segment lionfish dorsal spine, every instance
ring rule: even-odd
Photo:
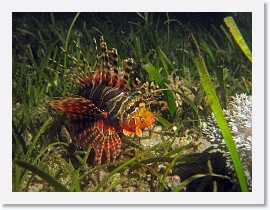
[[[127,59],[124,59],[123,61],[123,65],[124,71],[121,73],[119,81],[117,85],[117,87],[122,88],[124,88],[128,90],[130,89],[127,85],[128,80],[130,76],[130,74],[132,71],[133,66],[135,62],[133,62],[135,61],[131,58]]]
[[[90,64],[86,59],[80,47],[76,41],[75,40],[73,41],[76,47],[79,52],[80,55],[83,60],[83,62],[86,66],[89,71],[90,69]]]
[[[102,36],[101,39],[100,43],[101,41],[102,57],[103,63],[102,68],[103,66],[102,71],[102,82],[104,82],[107,86],[110,81],[111,77],[111,66],[109,62],[109,57],[108,52],[107,45]]]
[[[117,49],[113,48],[112,49],[110,52],[111,52],[113,66],[112,69],[113,69],[112,74],[111,80],[109,84],[110,86],[115,87],[117,84],[119,80],[119,75],[118,70],[119,72],[118,63],[118,58]]]

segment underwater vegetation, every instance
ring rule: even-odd
[[[252,187],[251,98],[252,93],[251,54],[251,13],[215,13],[213,17],[220,19],[212,24],[196,20],[193,13],[62,13],[13,13],[12,112],[12,121],[13,191],[57,191],[86,192],[90,191],[123,192],[144,192],[237,191],[251,191]],[[211,13],[206,13],[201,16],[206,18],[211,21]],[[189,23],[185,17],[192,17]]]

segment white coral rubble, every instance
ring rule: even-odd
[[[242,94],[234,96],[228,105],[228,109],[223,111],[228,123],[239,154],[247,181],[248,186],[250,191],[252,190],[252,96],[248,96],[247,94]],[[203,132],[207,139],[211,143],[215,150],[221,152],[226,159],[226,166],[231,174],[233,179],[233,182],[237,183],[237,178],[234,169],[233,164],[228,151],[225,140],[223,138],[220,130],[215,119],[214,114],[208,118],[209,122]]]

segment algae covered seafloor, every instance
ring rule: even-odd
[[[87,192],[91,191],[126,192],[211,192],[252,191],[252,108],[251,19],[251,13],[12,13],[12,125],[13,191],[58,191]],[[94,164],[101,144],[90,145],[83,149],[78,146],[78,134],[85,133],[80,129],[82,124],[73,124],[73,131],[66,121],[66,116],[51,108],[52,101],[59,101],[78,97],[78,93],[84,92],[79,88],[90,87],[91,80],[95,86],[100,81],[105,81],[106,86],[126,87],[128,107],[138,106],[138,110],[147,110],[155,116],[154,124],[143,126],[149,120],[145,113],[139,114],[144,120],[134,122],[140,125],[142,129],[133,130],[131,135],[123,129],[123,124],[112,123],[102,120],[108,117],[90,109],[89,127],[101,127],[94,122],[103,122],[104,130],[115,131],[121,140],[121,149],[118,156],[116,145],[120,145],[112,139],[108,153],[102,152],[101,164]],[[216,114],[216,105],[210,100],[212,96],[204,82],[207,75],[217,99],[218,106],[222,108],[228,130],[236,146],[231,145],[224,135],[224,128]],[[99,68],[113,72],[117,67],[119,86],[110,81],[104,72],[96,73]],[[70,107],[80,113],[86,108],[77,102]],[[120,72],[128,72],[128,58],[134,59],[130,76]],[[100,38],[106,42],[107,50],[100,43]],[[116,65],[115,52],[113,48],[117,49],[118,61]],[[93,136],[93,129],[89,129],[88,136]],[[232,28],[240,33],[233,34]],[[124,74],[129,79],[124,81]],[[246,46],[242,48],[244,39]],[[242,49],[249,50],[246,54]],[[241,39],[240,45],[236,39]]]

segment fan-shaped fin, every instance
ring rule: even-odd
[[[50,102],[49,105],[50,107],[59,112],[66,114],[67,117],[70,118],[75,118],[75,115],[92,116],[98,116],[100,117],[104,115],[104,116],[108,116],[97,107],[89,100],[88,100],[84,98],[78,97],[76,98],[71,98],[63,100],[58,100]]]
[[[88,121],[69,121],[67,124],[67,126],[70,132],[70,137],[71,135],[72,139],[76,141],[77,145],[85,150],[87,150],[94,140],[93,136],[94,137],[98,134],[98,130],[93,128],[93,123]]]
[[[95,122],[84,120],[68,120],[66,124],[72,138],[72,139],[76,141],[77,145],[87,151],[90,145],[94,151],[95,155],[94,162],[95,165],[100,165],[102,160],[102,156],[105,155],[106,161],[108,163],[115,160],[119,154],[121,150],[121,139],[116,131],[114,126],[109,124],[106,120],[100,119]]]
[[[98,121],[94,123],[93,128],[98,130],[98,132],[96,136],[93,141],[92,146],[95,152],[95,161],[94,161],[96,165],[100,165],[101,163],[103,152],[104,152],[108,164],[111,160],[111,156],[113,161],[114,161],[119,154],[121,149],[121,139],[117,132],[116,131],[114,126],[109,124],[108,122],[102,119],[99,119]]]

